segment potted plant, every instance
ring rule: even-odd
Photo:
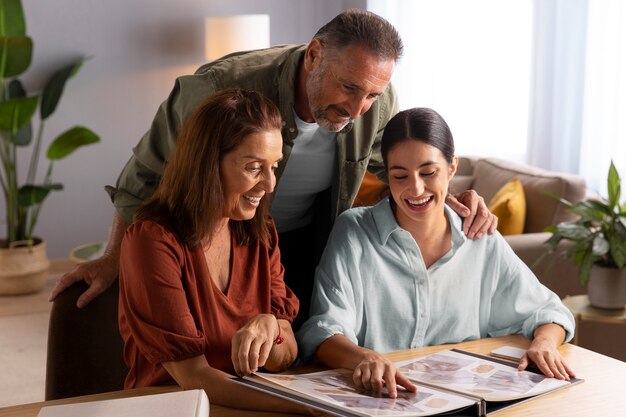
[[[0,240],[0,294],[15,294],[37,291],[43,286],[49,262],[45,254],[45,244],[33,234],[42,205],[51,190],[62,190],[62,184],[52,182],[53,164],[81,147],[99,141],[99,137],[88,128],[76,126],[66,131],[53,140],[47,148],[48,167],[41,181],[37,181],[37,172],[43,140],[43,133],[45,122],[57,108],[67,80],[78,71],[83,63],[81,59],[54,72],[40,95],[29,95],[17,77],[26,71],[31,62],[33,46],[31,38],[26,35],[26,25],[20,0],[0,0],[0,185],[5,201],[7,238]],[[30,152],[30,161],[25,179],[20,181],[17,155],[28,148]],[[37,111],[39,115],[35,134],[33,135],[32,119]]]
[[[621,180],[613,162],[611,162],[607,177],[608,191],[608,198],[586,199],[575,204],[563,199],[559,199],[569,210],[579,216],[578,220],[560,223],[545,229],[553,235],[546,241],[550,253],[556,252],[560,241],[565,240],[574,243],[561,251],[562,256],[572,258],[575,265],[579,267],[579,281],[582,286],[586,285],[591,306],[603,308],[625,308],[626,301],[626,201],[620,204]]]

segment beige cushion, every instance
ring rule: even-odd
[[[474,177],[470,175],[455,175],[451,180],[449,186],[449,192],[454,194],[465,191],[471,188],[474,181]]]
[[[514,177],[518,176],[524,188],[527,209],[524,233],[542,232],[546,226],[573,219],[573,214],[568,211],[566,207],[557,200],[547,194],[548,192],[571,201],[579,201],[584,198],[586,189],[584,180],[580,177],[570,174],[553,172],[525,165],[510,162],[494,158],[486,158],[474,161],[474,180],[472,187],[486,201],[490,201],[499,189]]]
[[[456,176],[472,176],[474,171],[474,163],[480,157],[470,156],[463,156],[458,158],[458,162],[456,172]]]

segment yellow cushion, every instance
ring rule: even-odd
[[[503,235],[522,234],[524,229],[526,210],[526,202],[522,184],[517,176],[511,180],[500,188],[500,189],[493,197],[488,205],[489,210],[498,217],[498,231]]]

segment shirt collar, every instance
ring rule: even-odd
[[[451,224],[451,228],[452,248],[453,253],[461,247],[467,240],[467,238],[463,232],[463,219],[447,205],[444,205],[449,223]]]
[[[381,201],[372,208],[373,217],[375,222],[381,244],[386,245],[389,238],[394,232],[399,231],[404,233],[408,233],[406,230],[399,226],[392,211],[390,203],[390,196]],[[452,246],[455,252],[467,239],[462,230],[462,226],[463,222],[461,217],[457,214],[446,204],[444,207],[451,226]]]
[[[390,197],[387,197],[375,205],[372,209],[372,213],[379,236],[380,242],[384,247],[392,233],[398,230],[405,231],[398,224],[393,214],[390,204]]]

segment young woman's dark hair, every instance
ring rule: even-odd
[[[423,142],[440,150],[448,164],[452,163],[455,152],[453,136],[447,123],[437,112],[429,108],[414,108],[399,112],[389,121],[385,127],[381,142],[381,151],[384,164],[387,168],[387,156],[390,150],[396,145],[407,140],[415,140]]]
[[[135,214],[134,220],[158,219],[168,225],[182,241],[193,246],[200,244],[213,233],[219,219],[223,217],[224,198],[220,170],[220,164],[224,156],[235,149],[251,134],[281,129],[282,119],[278,109],[269,99],[257,92],[238,89],[228,89],[215,93],[202,102],[184,124],[178,135],[176,147],[165,169],[156,192]],[[255,240],[268,244],[270,238],[268,226],[268,198],[263,198],[252,219],[244,221],[230,221],[238,243],[247,244]]]

